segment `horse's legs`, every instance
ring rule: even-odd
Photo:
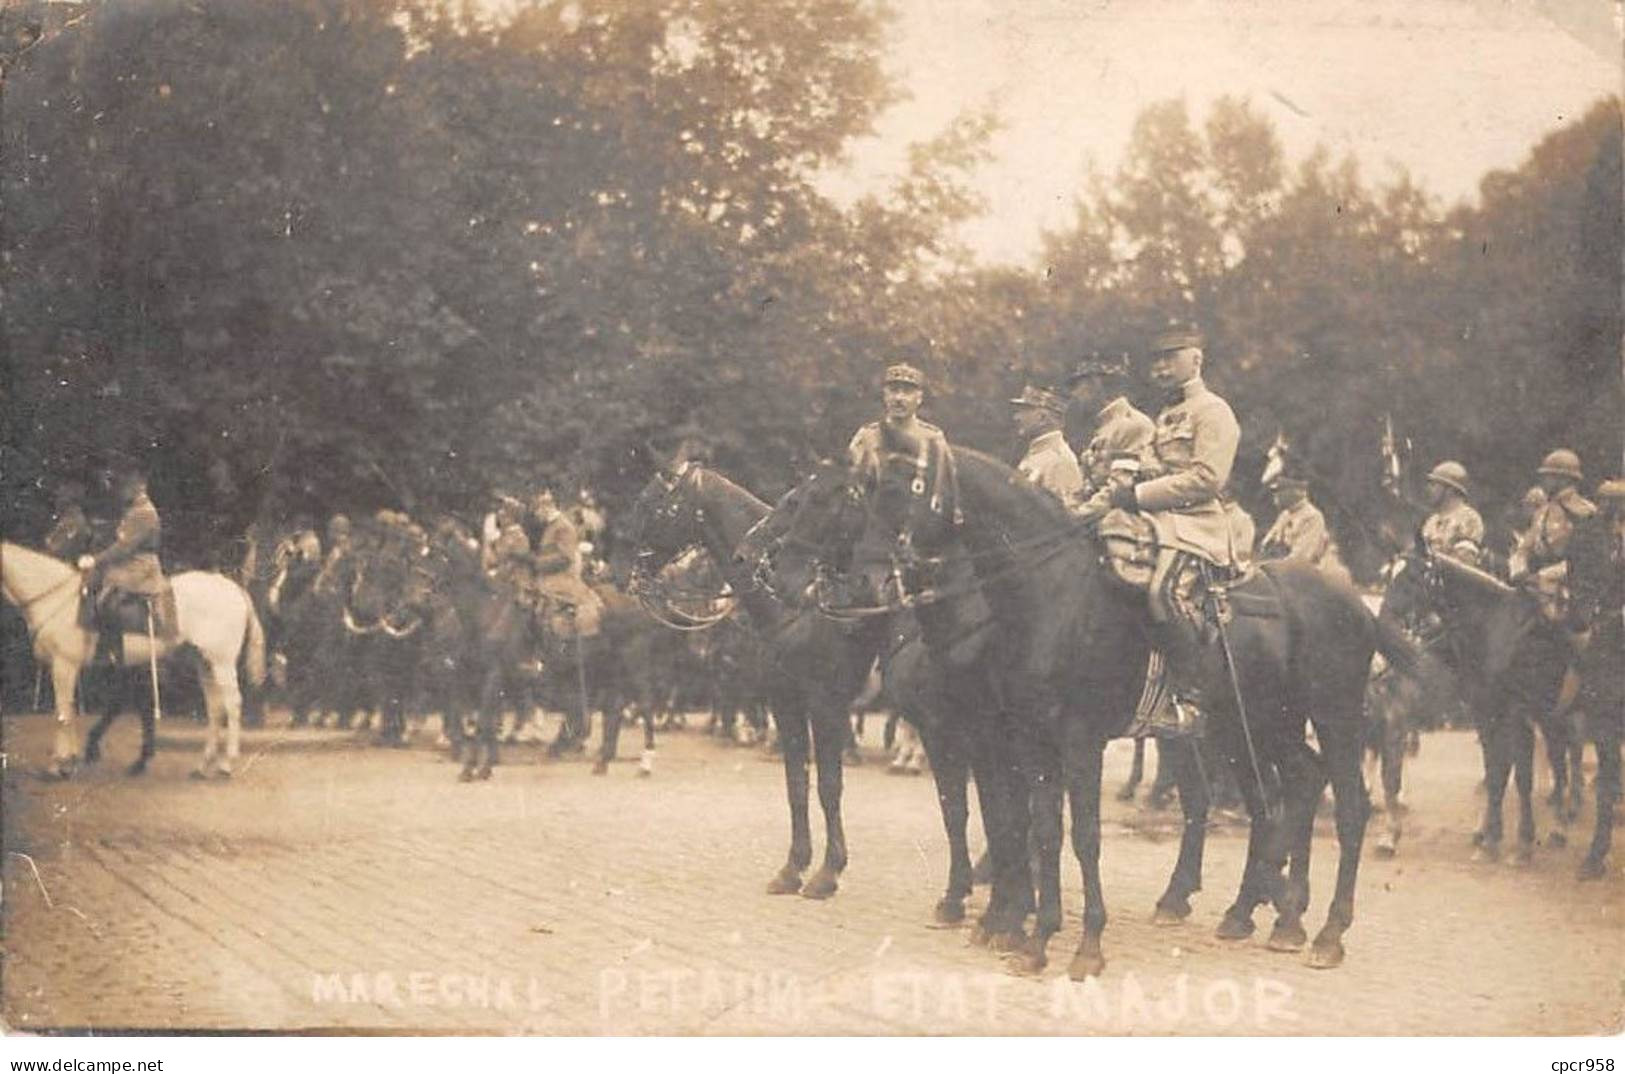
[[[791,843],[786,863],[766,887],[769,894],[794,894],[802,888],[802,874],[810,864],[812,854],[809,815],[809,780],[808,769],[809,733],[808,717],[804,698],[796,697],[780,697],[772,710],[782,752],[791,825]]]
[[[213,773],[222,750],[222,705],[221,688],[212,675],[204,675],[202,681],[207,727],[205,734],[203,753],[198,764],[191,772],[192,778],[205,778]]]
[[[1133,754],[1130,773],[1127,779],[1116,795],[1118,801],[1132,802],[1143,778],[1146,749],[1146,738],[1141,737],[1134,740]]]
[[[1084,891],[1083,934],[1069,969],[1069,976],[1075,981],[1100,975],[1105,965],[1101,941],[1108,917],[1100,874],[1100,807],[1104,742],[1094,738],[1091,730],[1075,722],[1067,727],[1065,761],[1067,790],[1071,811],[1073,849],[1081,868]]]
[[[106,685],[108,688],[96,691],[100,695],[100,711],[97,719],[86,736],[82,757],[85,765],[92,765],[99,762],[101,755],[101,742],[104,735],[118,715],[121,690],[110,688],[117,684],[114,680],[122,680],[122,672],[115,670],[99,672],[110,680]]]
[[[1210,802],[1210,793],[1197,742],[1187,739],[1161,739],[1158,746],[1158,770],[1168,769],[1177,785],[1183,819],[1180,847],[1174,870],[1153,914],[1153,923],[1161,925],[1177,924],[1188,917],[1191,911],[1189,896],[1201,889],[1202,864]]]
[[[978,804],[987,843],[985,855],[989,863],[991,890],[988,904],[971,935],[972,943],[992,946],[997,950],[1010,950],[1021,942],[1026,917],[1035,904],[1032,873],[1028,854],[1029,808],[1025,783],[1011,753],[1011,744],[1000,721],[984,720],[963,729],[969,737],[971,766],[976,784]]]
[[[848,857],[841,808],[843,789],[843,755],[853,743],[851,724],[844,706],[815,703],[812,713],[812,731],[819,802],[826,822],[826,854],[820,869],[809,879],[801,893],[808,898],[827,898],[836,892],[840,874],[847,865]]]
[[[1588,718],[1598,757],[1597,773],[1594,781],[1596,809],[1593,839],[1579,872],[1581,879],[1598,879],[1605,875],[1605,863],[1611,847],[1615,806],[1621,795],[1621,747],[1620,712],[1616,709],[1589,714]]]
[[[1365,829],[1370,811],[1369,799],[1360,769],[1357,736],[1342,729],[1358,726],[1358,709],[1340,715],[1329,706],[1324,706],[1323,719],[1315,723],[1326,770],[1330,776],[1335,802],[1335,815],[1339,846],[1339,861],[1333,897],[1325,924],[1313,942],[1308,963],[1315,968],[1331,968],[1341,963],[1344,953],[1341,937],[1354,920],[1354,897]]]
[[[1397,850],[1397,845],[1403,834],[1403,806],[1400,800],[1404,765],[1410,734],[1408,714],[1411,708],[1414,689],[1408,684],[1401,684],[1402,695],[1389,699],[1380,716],[1381,785],[1383,790],[1384,816],[1382,828],[1377,835],[1376,850],[1381,855],[1391,857]]]
[[[619,702],[611,700],[605,704],[603,710],[603,720],[602,741],[599,756],[595,762],[592,770],[594,775],[601,775],[607,773],[609,765],[617,757],[619,736],[624,718],[624,712]]]
[[[1255,773],[1250,760],[1244,755],[1232,757],[1231,767],[1235,773],[1237,785],[1250,818],[1249,834],[1243,875],[1236,900],[1226,910],[1216,932],[1219,939],[1238,940],[1251,936],[1255,929],[1252,915],[1257,905],[1271,898],[1273,884],[1280,879],[1278,874],[1272,879],[1263,878],[1266,856],[1275,824],[1264,788],[1259,785],[1259,775],[1268,778],[1268,770],[1260,757],[1260,771]]]
[[[931,769],[949,848],[949,867],[946,890],[934,908],[934,919],[938,924],[950,925],[962,922],[965,914],[964,901],[972,892],[972,867],[968,847],[968,762],[959,730],[944,726],[940,721],[929,733],[922,731],[921,738]]]
[[[1038,904],[1034,930],[1022,949],[1012,955],[1012,971],[1024,974],[1040,973],[1047,964],[1047,943],[1062,927],[1062,908],[1059,871],[1059,858],[1062,839],[1063,779],[1059,708],[1053,700],[1043,699],[1039,705],[1027,709],[1033,722],[1023,730],[1024,755],[1022,761],[1031,807],[1031,836],[1036,854]]]
[[[1514,718],[1502,704],[1494,713],[1486,713],[1483,718],[1489,722],[1483,729],[1482,740],[1486,769],[1485,778],[1486,800],[1484,819],[1476,840],[1480,845],[1473,858],[1478,861],[1492,861],[1498,858],[1503,834],[1503,804],[1511,767],[1514,748],[1511,724]]]
[[[1519,816],[1518,845],[1514,852],[1513,861],[1519,864],[1527,863],[1531,859],[1536,833],[1533,812],[1534,742],[1534,729],[1531,721],[1513,711],[1510,728],[1514,779],[1518,795]]]
[[[1289,747],[1280,763],[1284,808],[1282,822],[1276,832],[1277,852],[1272,858],[1271,867],[1275,870],[1282,851],[1289,859],[1288,875],[1276,901],[1278,915],[1267,944],[1270,949],[1280,951],[1299,951],[1308,939],[1301,920],[1309,904],[1309,866],[1315,814],[1327,780],[1318,755],[1305,743],[1299,742]],[[1364,755],[1363,744],[1356,737],[1354,759],[1358,767]]]

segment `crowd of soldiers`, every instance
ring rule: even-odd
[[[1285,465],[1268,484],[1278,515],[1256,543],[1253,522],[1228,493],[1241,429],[1228,403],[1208,387],[1201,373],[1205,358],[1201,333],[1179,326],[1152,339],[1145,375],[1164,403],[1153,420],[1128,398],[1136,371],[1128,359],[1089,355],[1059,386],[1029,384],[1010,401],[1017,430],[1027,442],[1017,470],[1083,521],[1105,523],[1114,512],[1144,520],[1155,537],[1156,558],[1147,594],[1157,641],[1177,703],[1168,710],[1177,721],[1198,707],[1195,666],[1200,659],[1202,595],[1212,584],[1233,577],[1257,560],[1299,560],[1346,579],[1348,574],[1323,514],[1310,498],[1308,476]],[[401,511],[379,511],[369,540],[430,557],[451,550],[476,554],[486,576],[520,596],[527,606],[565,607],[587,631],[600,611],[589,581],[605,570],[607,522],[589,489],[567,508],[545,487],[526,499],[500,490],[477,531],[451,515],[424,526]],[[141,472],[129,468],[116,481],[121,513],[114,541],[95,551],[81,484],[65,483],[58,491],[56,522],[44,544],[53,554],[78,560],[103,608],[123,594],[149,599],[160,593],[159,520]],[[1549,601],[1561,601],[1568,549],[1576,530],[1597,517],[1600,509],[1580,491],[1586,477],[1574,451],[1559,447],[1542,460],[1511,547],[1497,553],[1512,583],[1528,586]],[[882,378],[882,418],[859,429],[848,447],[853,465],[867,468],[901,443],[916,451],[932,486],[915,490],[936,510],[957,510],[952,459],[944,433],[918,416],[927,387],[920,369],[897,363]],[[1426,475],[1430,512],[1419,532],[1429,551],[1470,566],[1488,566],[1484,522],[1473,504],[1469,476],[1461,463],[1445,459]],[[354,529],[345,515],[334,515],[321,536],[309,525],[296,526],[271,551],[272,573],[295,560],[323,563],[316,587],[331,585],[341,563],[358,553]],[[1616,479],[1599,487],[1617,538],[1622,485]]]

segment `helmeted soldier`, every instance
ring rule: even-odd
[[[1150,586],[1150,608],[1159,647],[1166,659],[1175,698],[1196,704],[1203,650],[1203,615],[1196,598],[1204,570],[1230,574],[1240,562],[1225,495],[1240,437],[1239,425],[1228,403],[1206,387],[1201,375],[1204,359],[1201,336],[1191,329],[1173,329],[1155,336],[1151,349],[1151,378],[1168,401],[1157,417],[1155,432],[1136,484],[1124,481],[1111,484],[1105,498],[1113,508],[1144,512],[1151,522],[1159,548]]]
[[[919,418],[918,412],[924,401],[925,379],[920,370],[908,364],[894,364],[886,369],[882,386],[884,413],[882,419],[862,426],[849,442],[848,453],[854,467],[871,474],[877,473],[881,461],[889,451],[914,453],[920,476],[916,488],[920,495],[928,495],[928,504],[935,513],[958,509],[952,458],[946,437],[940,428]],[[927,470],[933,475],[927,490],[924,477]]]
[[[1010,400],[1018,429],[1028,442],[1024,455],[1017,468],[1024,477],[1052,494],[1070,509],[1078,505],[1083,487],[1083,477],[1076,458],[1065,440],[1062,425],[1066,409],[1065,400],[1053,389],[1027,385],[1019,396]]]
[[[1537,470],[1540,485],[1546,500],[1537,510],[1514,555],[1513,574],[1516,578],[1527,572],[1538,572],[1566,561],[1569,547],[1576,528],[1598,515],[1598,507],[1580,493],[1579,486],[1583,478],[1580,458],[1571,449],[1555,449],[1547,455]]]
[[[1151,446],[1156,424],[1127,400],[1125,390],[1130,370],[1126,357],[1108,359],[1096,353],[1080,362],[1068,377],[1067,389],[1072,401],[1066,423],[1069,429],[1078,429],[1074,444],[1085,485],[1082,498],[1086,499],[1106,488],[1114,460],[1132,460],[1137,464]]]
[[[61,559],[76,559],[90,550],[94,541],[94,532],[84,507],[87,491],[83,482],[68,480],[58,486],[54,498],[53,525],[44,540],[44,546],[48,553]]]
[[[1483,551],[1485,532],[1481,516],[1469,501],[1468,472],[1462,464],[1453,460],[1446,460],[1437,464],[1428,474],[1427,481],[1433,513],[1425,520],[1422,529],[1423,540],[1430,552],[1445,555],[1477,567]]]
[[[159,515],[148,495],[146,477],[138,467],[130,466],[119,475],[116,485],[122,511],[113,543],[95,555],[81,555],[77,567],[89,574],[89,588],[94,595],[94,614],[101,627],[108,653],[115,662],[122,662],[122,629],[118,617],[118,606],[128,597],[150,602],[154,630],[167,638],[174,634],[173,617],[158,598],[164,595],[166,586],[159,559],[161,524]]]

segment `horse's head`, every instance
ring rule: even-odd
[[[382,633],[402,639],[417,630],[434,591],[434,578],[421,545],[395,536],[386,536],[357,552],[344,607],[344,622],[351,631],[360,634]]]
[[[771,554],[779,568],[790,570],[809,565],[843,571],[850,565],[853,552],[868,528],[868,497],[860,474],[849,465],[833,460],[821,460],[811,474],[782,498],[773,513],[778,532],[774,546],[761,551]]]
[[[627,520],[627,533],[636,556],[634,574],[651,577],[701,540],[701,511],[693,499],[693,485],[702,469],[697,464],[687,463],[674,470],[661,467],[644,487],[634,501]]]

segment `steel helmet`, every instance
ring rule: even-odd
[[[1574,451],[1564,448],[1559,448],[1546,455],[1537,471],[1537,474],[1568,477],[1577,482],[1582,481],[1583,477],[1580,459]]]
[[[1428,481],[1440,484],[1452,489],[1464,496],[1469,495],[1467,488],[1468,476],[1466,468],[1460,463],[1453,460],[1445,460],[1434,466],[1427,476]]]

